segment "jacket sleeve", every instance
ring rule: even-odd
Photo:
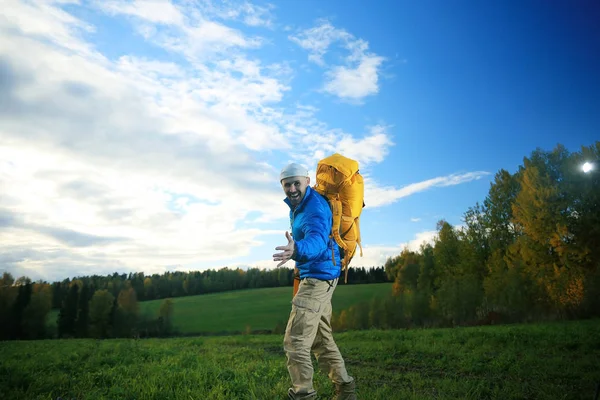
[[[304,262],[317,258],[321,254],[327,249],[329,238],[331,228],[326,218],[326,214],[322,210],[319,209],[313,210],[305,216],[304,221],[305,221],[302,227],[304,238],[296,243],[294,255],[292,257],[295,261]]]

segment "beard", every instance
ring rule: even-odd
[[[293,205],[298,205],[301,201],[303,198],[304,193],[303,193],[299,191],[292,194],[288,193],[288,197],[290,201]]]

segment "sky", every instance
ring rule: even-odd
[[[288,210],[277,174],[288,161],[304,163],[313,178],[318,160],[336,152],[357,160],[365,180],[365,206],[360,220],[364,257],[355,256],[350,266],[380,266],[406,248],[417,250],[421,243],[433,241],[439,219],[460,227],[465,210],[484,200],[497,170],[515,171],[535,148],[550,150],[560,142],[573,152],[600,139],[600,7],[596,1],[567,2],[387,1],[369,2],[344,0],[263,2],[192,0],[162,0],[142,1],[4,0],[0,15],[0,272],[50,281],[86,275],[138,272],[153,273],[241,267],[275,268],[274,247],[286,244],[285,232],[289,227]]]

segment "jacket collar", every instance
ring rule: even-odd
[[[295,208],[292,206],[291,202],[287,196],[284,200],[284,202],[293,210],[297,210],[303,207],[304,204],[306,203],[307,199],[311,194],[313,189],[309,186],[307,186],[306,192],[302,200]]]

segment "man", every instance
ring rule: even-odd
[[[310,187],[310,179],[306,167],[292,162],[280,172],[280,182],[286,195],[285,202],[290,207],[291,235],[286,231],[287,245],[275,248],[282,251],[273,255],[273,261],[279,261],[278,267],[290,260],[295,260],[301,281],[298,291],[292,301],[292,308],[286,329],[283,346],[287,356],[287,366],[293,385],[288,392],[288,399],[316,399],[317,394],[313,386],[313,370],[311,356],[312,349],[321,368],[336,386],[336,400],[356,400],[354,379],[347,373],[344,361],[332,336],[331,319],[332,310],[331,299],[341,273],[339,248],[336,242],[331,238],[332,216],[331,210],[326,199]]]

